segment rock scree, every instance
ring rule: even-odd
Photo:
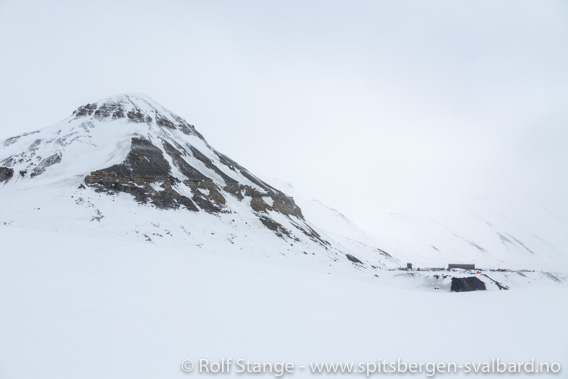
[[[0,167],[0,183],[9,181],[13,176],[14,172],[13,169],[4,167]]]

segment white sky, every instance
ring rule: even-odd
[[[506,197],[520,205],[550,203],[568,210],[568,1],[477,0],[473,1],[334,1],[330,0],[246,1],[187,0],[135,1],[26,1],[0,0],[0,139],[50,125],[68,116],[77,106],[122,92],[143,92],[195,125],[212,145],[263,178],[278,178],[338,209],[368,229],[373,229],[372,211],[380,205],[419,207],[444,204],[448,207],[472,196]]]

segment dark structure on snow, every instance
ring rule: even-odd
[[[486,290],[485,283],[478,278],[474,277],[461,278],[453,277],[451,285],[451,292],[466,292],[471,291]]]
[[[448,267],[450,269],[456,268],[461,269],[471,270],[475,270],[475,264],[449,264]]]

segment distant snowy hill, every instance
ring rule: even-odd
[[[361,251],[383,250],[395,257],[405,266],[407,262],[423,268],[446,267],[450,263],[472,263],[485,268],[531,269],[558,272],[568,272],[567,252],[565,248],[568,228],[568,220],[561,217],[562,212],[555,213],[549,209],[528,204],[521,209],[510,205],[505,201],[496,201],[485,198],[464,200],[454,207],[450,206],[415,209],[411,206],[397,207],[379,199],[370,198],[374,230],[365,231],[340,212],[316,200],[299,193],[291,184],[272,178],[269,182],[291,194],[302,209],[304,215],[328,235],[354,250]]]
[[[450,203],[437,207],[433,203],[431,207],[419,209],[399,208],[385,204],[375,207],[373,215],[376,228],[371,232],[392,255],[410,257],[410,261],[423,267],[437,267],[451,263],[475,263],[478,267],[543,270],[568,272],[568,220],[561,217],[562,211],[539,206],[537,199],[533,204],[521,203],[505,199],[478,198],[462,200],[455,204]]]
[[[211,147],[195,127],[146,96],[137,94],[115,96],[79,107],[69,118],[49,127],[0,142],[0,197],[2,204],[0,223],[16,227],[53,230],[123,239],[141,240],[158,244],[184,243],[188,247],[200,248],[204,246],[218,250],[258,256],[295,265],[313,267],[323,271],[370,275],[379,268],[399,265],[398,260],[380,248],[359,249],[357,245],[331,233],[327,234],[302,213],[301,209],[291,197],[263,181],[229,158]]]

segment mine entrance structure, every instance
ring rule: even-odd
[[[471,270],[475,270],[475,264],[449,264],[448,267],[448,269],[462,269]]]

